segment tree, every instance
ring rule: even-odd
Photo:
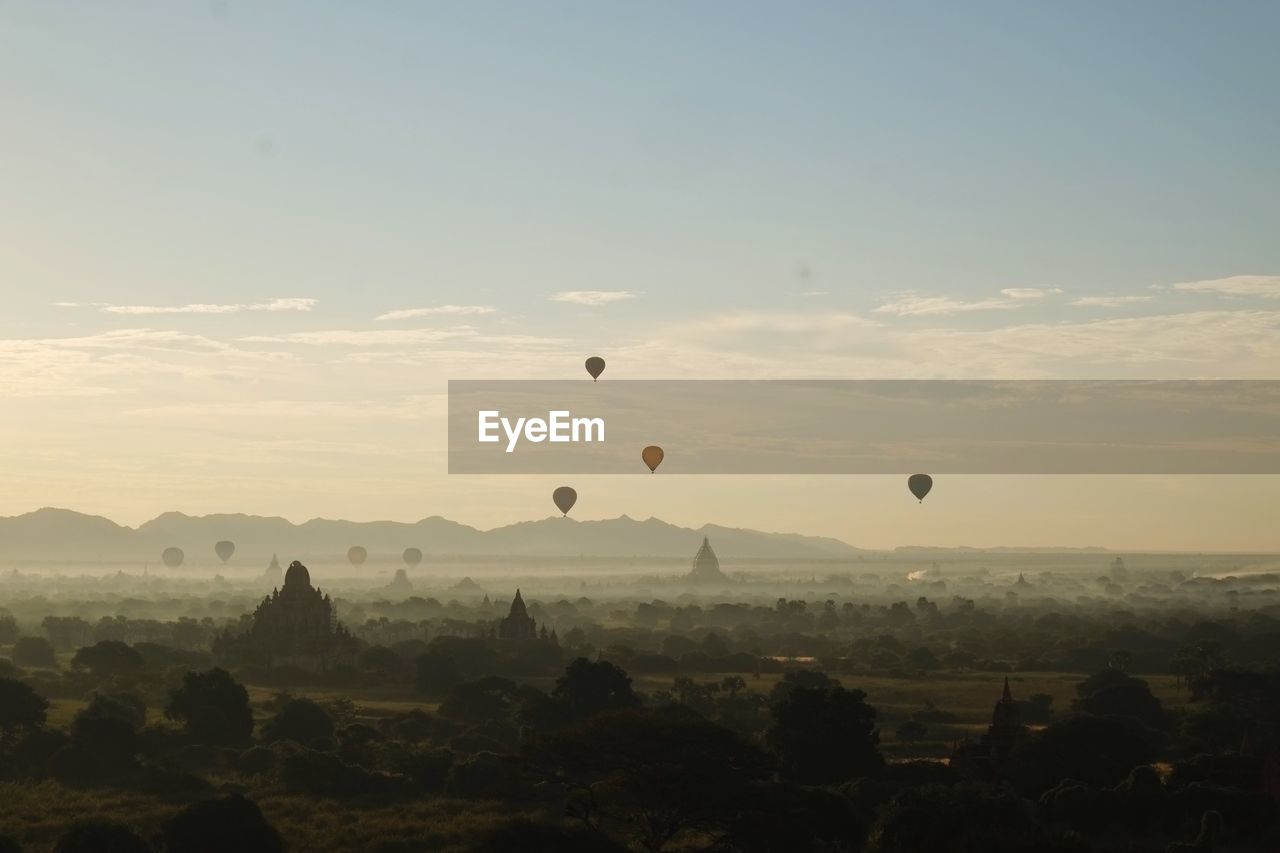
[[[1155,759],[1156,751],[1148,739],[1149,733],[1141,724],[1130,718],[1082,715],[1051,724],[1013,752],[1011,775],[1018,789],[1028,795],[1036,797],[1068,778],[1098,787],[1111,787],[1125,779],[1134,767],[1149,763]]]
[[[150,845],[129,828],[121,824],[109,821],[92,821],[76,825],[58,839],[53,848],[53,853],[151,853]]]
[[[473,853],[530,853],[534,851],[554,851],[558,853],[626,853],[627,849],[609,839],[601,833],[549,824],[535,823],[527,819],[518,819],[494,828],[472,849]]]
[[[1020,715],[1023,722],[1033,724],[1046,724],[1050,722],[1053,716],[1052,705],[1053,699],[1052,695],[1044,693],[1033,694],[1024,701],[1018,701]]]
[[[576,725],[536,739],[528,749],[530,766],[543,772],[549,781],[568,786],[571,813],[589,828],[610,830],[626,834],[647,851],[662,851],[693,832],[704,838],[722,835],[738,817],[752,785],[767,780],[773,769],[768,756],[734,733],[686,711],[637,709],[594,714]]]
[[[801,783],[818,785],[835,784],[855,778],[877,775],[885,764],[878,748],[879,730],[876,726],[877,710],[864,702],[866,695],[862,690],[847,690],[842,687],[826,688],[797,687],[791,690],[785,699],[773,708],[774,723],[766,734],[766,742],[779,758],[784,774]]]
[[[104,640],[93,645],[80,648],[72,658],[71,667],[78,670],[85,669],[100,677],[136,674],[144,668],[144,660],[138,652],[125,643],[117,640]]]
[[[170,692],[170,701],[165,711],[167,718],[183,722],[188,734],[200,742],[218,745],[231,745],[245,742],[252,734],[254,723],[247,690],[222,668],[215,668],[201,673],[189,672],[184,675],[182,685]]]
[[[95,694],[82,714],[90,717],[118,719],[128,724],[135,730],[141,730],[146,723],[147,709],[144,700],[139,696],[129,693],[115,693],[113,694]]]
[[[496,675],[457,684],[438,708],[440,716],[461,722],[474,723],[508,720],[514,707],[518,687],[513,681]]]
[[[19,635],[16,620],[11,614],[0,615],[0,645],[7,645],[15,643]]]
[[[415,659],[415,683],[418,689],[429,698],[442,698],[464,680],[463,674],[453,658],[439,652],[429,652]]]
[[[777,682],[771,691],[769,699],[771,705],[775,705],[783,701],[794,688],[801,687],[821,689],[839,686],[839,682],[820,671],[799,669],[801,670],[790,670],[784,673],[782,679]]]
[[[138,747],[137,732],[129,721],[113,715],[95,715],[87,709],[76,716],[72,723],[70,742],[51,757],[50,768],[55,778],[68,785],[93,785],[114,782],[135,770]]]
[[[1154,729],[1166,729],[1169,725],[1170,719],[1158,700],[1151,692],[1145,680],[1131,676],[1117,669],[1108,669],[1097,673],[1076,686],[1077,698],[1075,706],[1078,711],[1099,716],[1120,716],[1133,718]]]
[[[1081,842],[1057,837],[1037,821],[1032,804],[1009,793],[992,793],[966,786],[948,787],[931,785],[905,788],[880,810],[871,837],[873,848],[881,853],[933,853],[944,850],[950,853],[988,853],[995,850],[1011,853],[1086,853],[1090,848]]]
[[[896,730],[896,735],[897,739],[909,745],[923,739],[927,734],[927,727],[922,723],[915,720],[907,720],[900,724]]]
[[[594,714],[637,707],[641,704],[632,689],[631,680],[624,670],[607,661],[592,662],[582,658],[577,658],[569,664],[564,673],[557,681],[551,695],[553,699],[563,707],[567,717],[572,720],[581,720]]]
[[[319,704],[307,699],[294,699],[287,702],[275,716],[263,726],[261,735],[264,742],[271,743],[280,740],[291,740],[303,744],[309,744],[319,739],[332,737],[334,730],[334,724],[329,714]]]
[[[47,668],[57,668],[55,651],[52,645],[47,639],[39,637],[21,637],[16,640],[13,652],[13,662],[21,667]]]
[[[45,724],[48,702],[25,683],[12,679],[0,678],[0,741],[18,732],[38,729]]]
[[[231,850],[240,853],[282,853],[285,848],[279,833],[267,820],[254,802],[238,794],[196,802],[165,822],[160,834],[160,853],[224,853]]]

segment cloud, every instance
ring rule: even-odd
[[[449,329],[361,330],[328,330],[308,332],[299,332],[282,335],[252,336],[240,338],[241,342],[252,343],[299,344],[313,346],[335,345],[356,347],[381,346],[429,345],[456,338],[472,337],[478,334],[472,327],[461,326]]]
[[[156,393],[166,393],[177,387],[190,394],[193,387],[185,384],[194,380],[253,383],[263,380],[270,372],[288,371],[297,359],[290,353],[248,351],[208,337],[178,331],[145,329],[115,329],[96,334],[64,338],[0,339],[0,397],[98,397],[128,395],[150,389]]]
[[[1122,296],[1087,296],[1073,300],[1070,304],[1074,306],[1085,307],[1098,307],[1111,308],[1152,301],[1153,297],[1144,295],[1124,295]]]
[[[898,337],[896,342],[924,363],[962,365],[966,376],[1000,378],[1059,376],[1073,378],[1136,374],[1144,378],[1280,378],[1280,321],[1280,312],[1252,311],[1202,311],[1071,323],[1037,323],[982,330],[940,329],[913,331]]]
[[[807,334],[842,331],[855,328],[875,328],[883,324],[849,313],[807,313],[739,312],[711,318],[682,327],[682,334],[710,336],[748,332],[755,333]]]
[[[1061,288],[1045,288],[1022,287],[1018,288],[1005,288],[999,292],[1008,299],[1017,300],[1038,299],[1049,295],[1062,293]]]
[[[239,303],[225,304],[197,303],[175,306],[133,305],[119,305],[104,303],[56,302],[54,306],[69,308],[95,307],[106,313],[137,316],[191,314],[231,314],[245,312],[310,312],[318,301],[310,298],[276,298],[262,303]]]
[[[382,321],[411,319],[431,316],[446,315],[455,316],[478,315],[494,313],[496,309],[490,306],[470,305],[451,305],[395,310],[380,315],[375,319]]]
[[[1253,296],[1267,298],[1280,298],[1280,276],[1254,275],[1238,275],[1224,278],[1180,283],[1172,285],[1172,289],[1185,292],[1214,293],[1229,297],[1244,297]]]
[[[946,296],[925,296],[913,291],[906,291],[895,296],[893,300],[877,307],[874,312],[902,316],[917,316],[946,315],[976,311],[1005,310],[1016,308],[1026,302],[1062,292],[1059,288],[1018,287],[1001,289],[999,298],[992,298],[974,301],[968,301]]]
[[[548,298],[553,301],[589,306],[599,306],[615,302],[633,299],[638,295],[630,291],[564,291],[553,294]]]

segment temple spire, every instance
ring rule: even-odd
[[[1010,688],[1008,676],[1005,676],[1003,690],[1002,701],[1007,702],[1011,702],[1013,701]]]

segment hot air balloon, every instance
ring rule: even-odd
[[[165,565],[172,569],[177,568],[183,564],[185,557],[184,553],[181,548],[173,547],[169,547],[164,550],[162,554],[162,559]]]
[[[552,496],[554,504],[560,510],[565,517],[575,504],[577,499],[577,493],[572,487],[562,486],[555,489]]]
[[[587,359],[585,363],[586,369],[595,382],[605,369],[605,360],[598,356],[592,356]]]
[[[930,491],[933,483],[931,476],[926,474],[913,474],[908,479],[908,487],[911,493],[921,502]]]
[[[366,549],[361,546],[353,546],[348,550],[347,555],[349,561],[354,567],[359,568],[366,560],[368,555]]]
[[[415,547],[410,547],[405,549],[402,555],[402,559],[409,568],[415,568],[419,565],[423,558],[423,554],[421,550]]]
[[[647,446],[642,451],[642,460],[653,473],[664,459],[664,452],[662,448],[658,446]]]
[[[232,557],[235,551],[235,544],[227,539],[216,543],[214,547],[215,553],[224,564]]]

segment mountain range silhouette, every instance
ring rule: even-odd
[[[214,543],[225,538],[236,542],[236,552],[229,565],[259,565],[276,553],[295,559],[343,560],[350,545],[366,546],[372,562],[399,561],[403,548],[418,547],[426,557],[520,557],[692,558],[706,536],[722,556],[733,558],[801,559],[848,558],[864,552],[837,539],[706,525],[692,530],[654,518],[639,520],[624,516],[612,519],[580,521],[556,516],[482,530],[435,515],[412,523],[385,521],[357,522],[316,518],[297,525],[284,518],[234,514],[192,516],[169,511],[132,529],[105,518],[63,509],[45,508],[23,515],[0,518],[0,561],[135,562],[159,563],[161,550],[174,545],[185,550],[188,565],[221,565],[213,552]]]

